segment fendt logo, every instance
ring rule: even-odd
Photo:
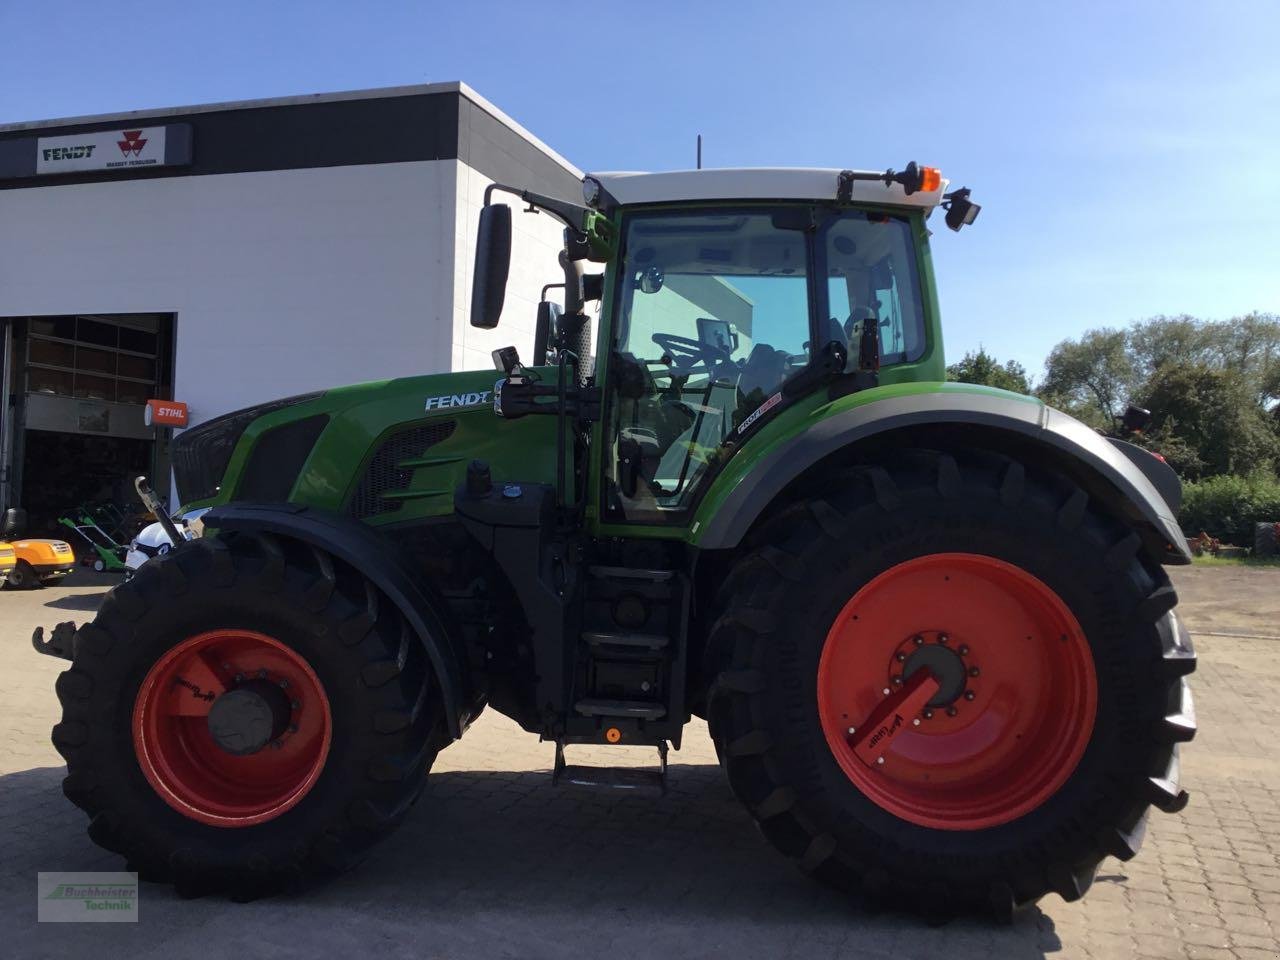
[[[65,160],[86,159],[91,157],[96,146],[94,143],[67,147],[45,148],[41,151],[45,162]]]
[[[465,407],[489,403],[492,397],[492,391],[485,391],[429,397],[425,402],[425,411],[460,407]]]
[[[138,157],[148,141],[142,134],[142,130],[122,131],[121,135],[123,139],[116,142],[122,154],[127,157],[131,155]]]

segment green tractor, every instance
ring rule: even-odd
[[[767,840],[808,874],[844,890],[932,915],[982,911],[1004,917],[1049,892],[1080,898],[1106,855],[1130,859],[1142,843],[1149,808],[1181,810],[1177,747],[1196,730],[1186,679],[1196,660],[1163,565],[1190,562],[1177,522],[1180,482],[1158,456],[1097,432],[1030,397],[946,381],[928,223],[937,207],[957,231],[978,213],[967,189],[950,192],[936,169],[911,164],[903,171],[719,170],[586,176],[581,204],[494,184],[487,193],[477,236],[471,324],[494,329],[502,311],[512,240],[512,208],[493,199],[507,192],[566,228],[556,276],[564,304],[541,303],[529,363],[513,347],[494,351],[500,373],[461,372],[348,386],[241,410],[182,433],[172,444],[176,478],[194,536],[111,591],[92,624],[35,634],[36,649],[73,661],[55,685],[64,711],[52,740],[67,762],[66,795],[89,814],[92,839],[178,891],[250,897],[349,867],[403,819],[422,791],[434,759],[489,705],[554,746],[554,782],[661,789],[668,755],[692,716],[705,717],[730,786]],[[576,744],[656,747],[655,768],[639,775],[567,762]]]

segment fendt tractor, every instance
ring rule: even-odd
[[[55,684],[64,714],[52,737],[67,764],[65,795],[88,814],[91,839],[180,893],[253,897],[348,868],[402,820],[422,792],[434,759],[489,705],[548,743],[549,782],[656,794],[691,716],[705,717],[729,785],[767,840],[808,874],[858,896],[935,916],[964,911],[1006,916],[1049,892],[1079,899],[1106,855],[1130,859],[1142,844],[1149,808],[1181,810],[1177,749],[1196,729],[1186,678],[1196,663],[1164,565],[1189,563],[1175,473],[1147,449],[1102,434],[1028,396],[946,381],[928,223],[939,206],[953,230],[972,222],[979,206],[928,166],[902,170],[738,169],[586,176],[581,203],[496,184],[488,188],[477,234],[470,323],[497,327],[510,263],[513,213],[503,194],[564,225],[564,246],[549,272],[528,364],[513,346],[493,352],[499,370],[419,376],[331,389],[233,412],[178,435],[171,450],[182,513],[193,536],[111,591],[92,623],[35,633],[37,650],[73,661]],[[583,744],[656,749],[652,768],[623,770],[570,762]]]

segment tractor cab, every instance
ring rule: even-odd
[[[604,452],[595,463],[573,465],[580,490],[559,489],[562,507],[575,504],[601,524],[688,530],[696,507],[721,470],[767,422],[820,393],[839,395],[883,383],[944,380],[940,330],[928,256],[928,218],[940,204],[954,230],[972,222],[978,210],[965,189],[949,193],[937,169],[909,164],[901,174],[826,170],[702,170],[652,174],[596,174],[585,177],[582,208],[499,185],[489,188],[479,226],[471,322],[480,328],[496,327],[503,303],[511,239],[511,208],[492,201],[495,193],[509,192],[566,223],[561,265],[565,305],[541,304],[530,367],[522,365],[515,346],[494,353],[505,376],[495,389],[495,410],[506,419],[538,413],[560,415],[581,442],[565,446]],[[551,360],[551,372],[532,372]]]

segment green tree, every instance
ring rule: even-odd
[[[1136,402],[1152,411],[1152,425],[1144,444],[1160,451],[1183,476],[1189,479],[1272,468],[1280,455],[1280,441],[1264,408],[1258,403],[1255,386],[1238,370],[1217,368],[1201,363],[1165,363],[1135,397]]]
[[[1139,381],[1125,331],[1112,329],[1089,330],[1077,340],[1064,340],[1054,347],[1046,362],[1046,375],[1036,391],[1047,402],[1068,412],[1095,427],[1110,428],[1116,416],[1122,413]]]
[[[993,356],[985,351],[981,345],[976,352],[970,351],[966,353],[962,360],[947,367],[947,379],[950,381],[986,385],[1025,394],[1032,392],[1025,368],[1018,361],[1010,360],[1002,364]]]

